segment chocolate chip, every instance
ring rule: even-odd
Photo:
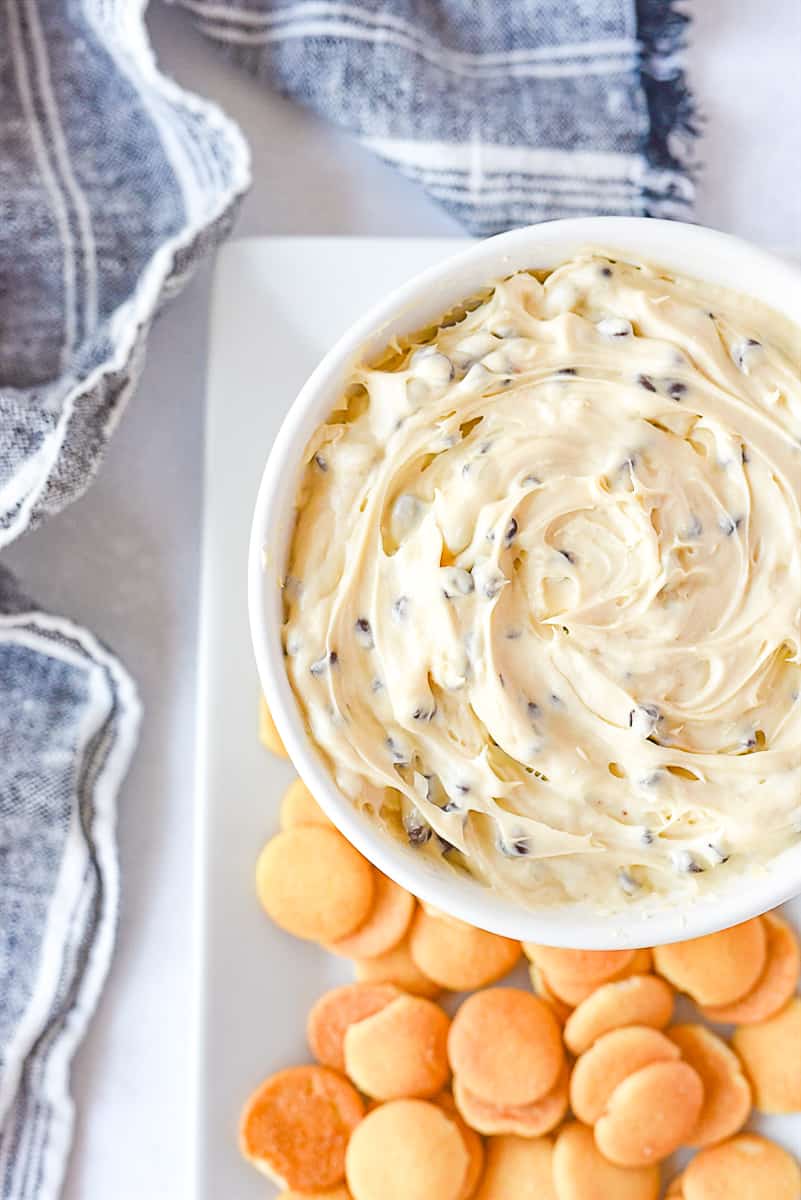
[[[446,856],[455,849],[454,845],[438,833],[435,835],[443,856]]]
[[[499,672],[498,677],[501,687],[505,689],[506,686],[503,674]]]
[[[745,465],[750,462],[750,457],[747,450],[746,446],[743,444],[741,447],[741,463]]]
[[[416,847],[422,846],[430,840],[432,833],[430,826],[421,824],[415,825],[407,826],[406,831],[408,840],[410,845]]]
[[[647,391],[652,393],[656,393],[657,389],[651,378],[644,374],[640,374],[637,379],[638,384]]]
[[[654,841],[654,836],[650,829],[644,829],[641,835],[641,840],[642,844],[647,845],[651,845]]]
[[[533,474],[526,474],[521,481],[521,486],[539,486],[541,482],[540,478]]]
[[[323,472],[327,472],[328,468],[327,462],[319,452],[314,455],[314,461],[318,468]]]
[[[390,753],[393,764],[400,765],[409,765],[409,757],[405,750],[389,735],[386,739],[385,744]]]
[[[703,532],[703,527],[701,521],[695,514],[691,514],[689,523],[685,532],[684,537],[687,539],[696,539],[700,537]]]
[[[374,641],[369,621],[365,618],[358,618],[355,623],[354,627],[357,642],[364,648],[369,649],[373,647]]]
[[[408,597],[404,595],[396,600],[392,606],[392,615],[396,621],[401,622],[406,618],[410,602]]]
[[[556,373],[557,375],[562,376],[577,376],[577,369],[573,367],[566,367],[564,368],[560,368]]]
[[[332,666],[336,665],[338,661],[338,655],[336,651],[332,650],[329,655],[329,664]]]
[[[726,536],[732,536],[742,523],[742,517],[733,518],[730,514],[726,514],[720,518],[718,523],[721,530]]]
[[[559,549],[559,554],[567,560],[570,564],[575,564],[576,560],[575,555],[571,551],[563,549]]]
[[[674,400],[679,401],[683,395],[687,392],[687,386],[685,383],[678,381],[673,381],[668,386],[668,395]]]
[[[612,276],[612,272],[611,268],[607,266],[600,267],[600,275],[605,278],[608,278]]]
[[[535,719],[540,716],[541,712],[540,706],[536,702],[530,701],[527,704],[527,713],[530,719]]]
[[[415,709],[412,713],[412,718],[417,720],[432,721],[437,711],[436,702],[433,705],[421,706]]]
[[[518,523],[516,519],[512,518],[507,526],[504,536],[504,546],[508,548],[514,540],[518,532]]]
[[[522,636],[522,631],[520,630],[511,629],[506,631],[505,635],[504,635],[507,640],[519,640]]]
[[[312,675],[318,677],[324,674],[329,665],[329,655],[324,655],[310,665],[309,670]]]

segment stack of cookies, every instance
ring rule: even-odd
[[[281,805],[281,832],[262,849],[257,868],[257,893],[266,912],[283,928],[354,962],[355,980],[320,997],[308,1017],[307,1036],[314,1064],[292,1067],[266,1079],[244,1107],[240,1144],[248,1160],[278,1182],[289,1200],[658,1200],[661,1164],[681,1146],[698,1151],[665,1193],[674,1200],[800,1200],[801,1172],[792,1155],[763,1137],[741,1132],[754,1106],[764,1113],[801,1112],[801,998],[795,995],[801,964],[797,939],[776,913],[695,941],[638,951],[577,951],[520,943],[478,930],[423,905],[372,867],[336,830],[299,780],[292,784]],[[697,1020],[672,1025],[677,992],[690,998],[706,1021],[736,1025],[730,1041]],[[493,986],[514,968],[524,951],[534,990]],[[471,993],[448,1013],[438,1002],[443,992]]]

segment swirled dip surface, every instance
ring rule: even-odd
[[[522,272],[496,285],[481,304],[374,367],[357,366],[341,406],[309,444],[285,589],[286,668],[311,730],[342,790],[424,854],[434,854],[532,905],[583,897],[612,908],[653,892],[694,890],[760,864],[799,836],[801,811],[801,582],[799,329],[744,297],[589,253],[541,278]]]

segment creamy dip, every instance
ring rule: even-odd
[[[412,343],[392,347],[379,365],[354,367],[341,406],[309,442],[284,590],[286,667],[313,739],[323,752],[340,789],[399,837],[531,905],[584,897],[610,909],[653,892],[686,893],[763,863],[801,834],[801,380],[801,330],[746,297],[590,252],[548,273],[517,273]]]

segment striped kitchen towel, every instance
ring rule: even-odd
[[[685,81],[682,60],[687,18],[673,0],[287,0],[178,0],[194,17],[201,32],[222,45],[229,56],[275,88],[356,134],[364,144],[418,183],[475,234],[486,235],[517,225],[566,216],[605,214],[686,218],[692,213],[693,185],[688,165],[695,128],[693,103]]]
[[[88,485],[138,375],[148,328],[160,303],[178,287],[201,256],[227,232],[249,178],[248,151],[237,129],[213,105],[188,94],[158,72],[144,29],[144,0],[8,0],[0,10],[0,548],[76,497]],[[37,610],[0,566],[0,1197],[4,1200],[54,1200],[60,1191],[73,1125],[68,1068],[107,975],[114,940],[118,891],[115,819],[117,792],[136,739],[139,712],[135,690],[123,667],[86,630]]]
[[[0,567],[0,1196],[7,1200],[45,1200],[58,1194],[71,1135],[73,1113],[68,1091],[68,1069],[72,1055],[93,1010],[109,964],[116,925],[118,886],[114,833],[116,793],[135,744],[139,708],[133,684],[118,663],[91,635],[69,622],[40,613],[18,589],[8,572]]]

